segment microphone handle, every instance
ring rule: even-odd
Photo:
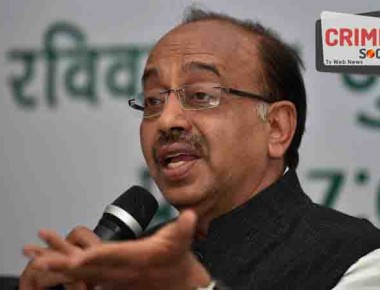
[[[118,219],[114,216],[107,213],[105,213],[102,217],[98,224],[94,229],[94,233],[104,241],[121,241],[132,240],[136,239],[136,236],[132,229],[124,224]]]

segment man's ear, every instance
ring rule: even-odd
[[[280,101],[274,103],[270,105],[269,110],[267,117],[267,121],[269,126],[268,145],[268,152],[271,158],[280,158],[284,156],[293,138],[296,129],[297,121],[297,114],[296,109],[294,104],[289,101]]]

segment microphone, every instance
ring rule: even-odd
[[[94,230],[95,234],[105,241],[117,241],[135,239],[139,237],[144,231],[157,211],[158,203],[152,194],[144,188],[140,186],[133,186],[116,199],[113,203],[107,206],[100,220]]]
[[[112,204],[107,206],[102,217],[95,228],[93,232],[104,241],[116,241],[136,239],[141,235],[146,228],[157,211],[158,203],[152,194],[144,188],[140,186],[133,186],[117,198]],[[61,284],[52,287],[48,287],[49,290],[63,290],[66,288]]]

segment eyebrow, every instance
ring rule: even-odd
[[[198,61],[194,61],[187,63],[181,68],[185,71],[192,71],[201,70],[210,72],[214,74],[219,77],[220,77],[220,73],[215,64],[210,63],[206,63]],[[158,69],[153,67],[154,68],[149,68],[144,71],[142,78],[142,84],[145,84],[148,78],[155,76],[156,78],[159,74]]]
[[[220,77],[220,73],[215,64],[209,63],[205,63],[197,61],[193,61],[184,65],[183,70],[186,71],[188,70],[193,71],[198,70],[202,70],[206,71],[211,72],[217,76]]]
[[[142,84],[145,84],[148,78],[154,76],[156,76],[156,78],[159,74],[157,69],[155,68],[148,68],[150,69],[146,69],[143,74],[142,79]]]

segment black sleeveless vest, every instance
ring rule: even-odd
[[[215,279],[222,281],[229,289],[255,289],[259,290],[270,289],[308,290],[315,289],[331,289],[337,284],[349,267],[361,257],[380,247],[380,231],[367,221],[349,216],[313,203],[305,194],[301,188],[295,171],[289,170],[280,180],[258,194],[246,203],[230,212],[214,220],[211,224],[206,239],[193,242],[193,251]]]

